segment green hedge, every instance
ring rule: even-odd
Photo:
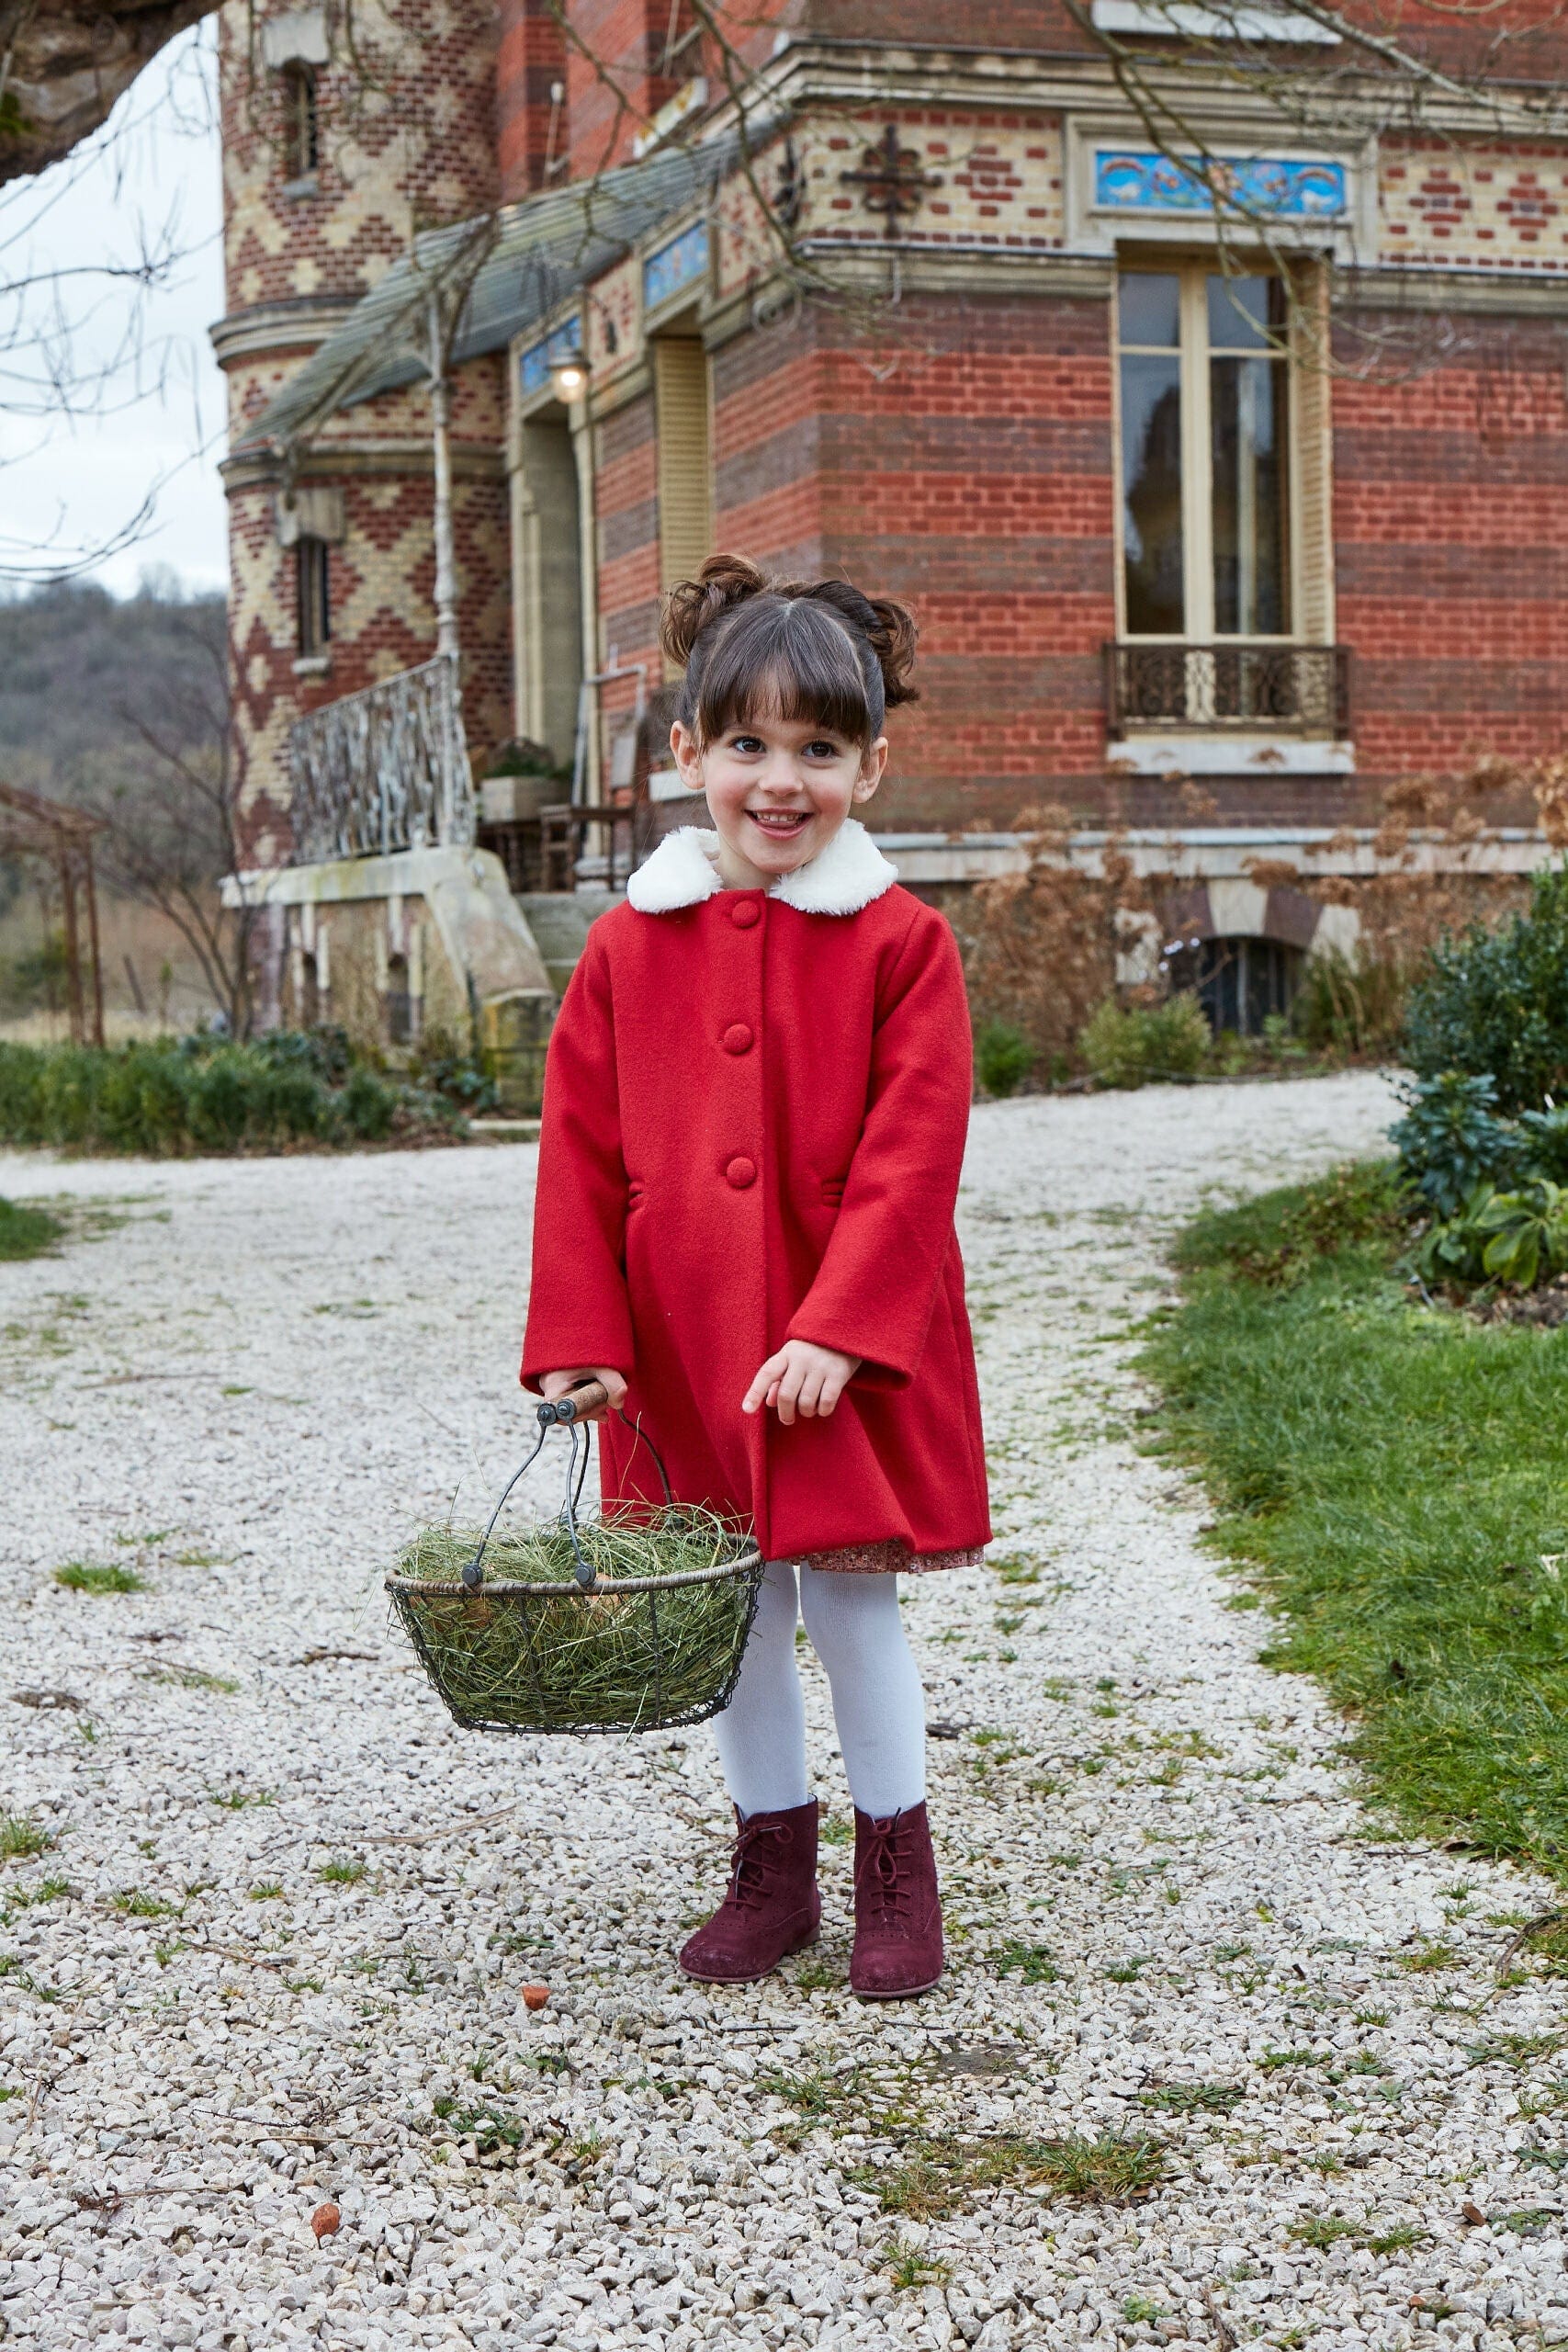
[[[158,1157],[276,1149],[304,1145],[344,1146],[456,1132],[462,1123],[456,1107],[428,1091],[402,1083],[355,1059],[340,1034],[288,1032],[246,1045],[193,1039],[117,1047],[0,1046],[0,1142]]]

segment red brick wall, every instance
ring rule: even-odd
[[[670,54],[671,10],[668,0],[571,0],[570,21],[574,37],[567,53],[572,177],[630,160],[632,143],[660,107],[699,70],[701,61],[695,43]],[[683,8],[674,17],[677,42],[690,21]]]
[[[911,299],[899,305],[896,339],[864,344],[813,306],[793,324],[739,339],[715,356],[716,539],[786,571],[842,573],[870,590],[908,599],[920,620],[919,704],[893,720],[894,763],[877,817],[887,827],[1004,827],[1042,797],[1098,805],[1103,746],[1100,645],[1112,631],[1110,325],[1100,302]]]
[[[1568,416],[1561,333],[1552,322],[1470,317],[1441,364],[1423,364],[1419,344],[1406,373],[1393,365],[1367,382],[1348,372],[1334,386],[1337,636],[1354,649],[1358,762],[1368,783],[1428,771],[1451,771],[1485,751],[1520,757],[1562,746],[1568,703]],[[1359,314],[1340,344],[1348,368],[1386,336],[1392,352],[1409,346],[1413,322]],[[1437,346],[1436,322],[1427,322],[1427,349]]]
[[[547,0],[500,0],[496,102],[501,194],[508,202],[566,176],[570,119],[564,96],[558,108],[550,98],[553,86],[565,90],[568,78],[566,38],[560,20]]]

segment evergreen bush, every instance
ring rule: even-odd
[[[993,1019],[980,1025],[975,1035],[975,1065],[979,1082],[987,1094],[998,1098],[1011,1097],[1032,1071],[1036,1058],[1034,1047],[1023,1032],[1007,1022]]]
[[[1195,995],[1182,991],[1156,1005],[1122,1007],[1114,997],[1105,998],[1080,1035],[1080,1048],[1096,1082],[1109,1088],[1130,1088],[1158,1080],[1197,1077],[1210,1057],[1212,1041],[1208,1022]]]
[[[1554,1098],[1568,1098],[1568,868],[1555,868],[1533,877],[1529,908],[1494,932],[1478,925],[1438,944],[1425,977],[1412,989],[1405,1022],[1405,1057],[1419,1080],[1432,1080],[1449,1072],[1494,1080],[1495,1110],[1502,1115],[1542,1108]]]

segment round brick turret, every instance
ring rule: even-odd
[[[495,0],[376,0],[298,6],[227,3],[220,17],[227,313],[212,334],[230,384],[230,447],[423,229],[486,213],[500,198],[495,124]],[[243,452],[228,459],[233,744],[251,857],[269,865],[288,856],[287,731],[297,716],[430,658],[435,649],[431,419],[429,392],[421,385],[344,410],[298,455],[288,481],[276,459]],[[454,510],[466,723],[476,760],[511,733],[503,357],[465,365],[452,397]]]

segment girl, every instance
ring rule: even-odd
[[[595,922],[559,1011],[548,1055],[523,1381],[553,1398],[591,1377],[647,1419],[681,1498],[750,1518],[768,1566],[733,1702],[714,1722],[739,1830],[726,1899],[680,1954],[687,1974],[714,1982],[753,1981],[816,1938],[818,1804],[809,1789],[795,1638],[797,1607],[828,1677],[856,1821],[854,1992],[881,1999],[926,1991],[942,1973],[942,1917],[925,1804],[923,1694],[899,1619],[896,1575],[973,1562],[989,1536],[982,1433],[953,1212],[971,1093],[971,1042],[961,965],[947,922],[908,893],[851,809],[871,800],[886,763],[886,707],[910,700],[915,625],[905,608],[838,582],[771,584],[744,560],[717,556],[669,599],[662,643],[684,673],[670,744],[683,782],[705,796],[714,828],[669,834],[628,884],[626,902]],[[646,1451],[612,1419],[601,1429],[605,1500],[660,1500]]]

